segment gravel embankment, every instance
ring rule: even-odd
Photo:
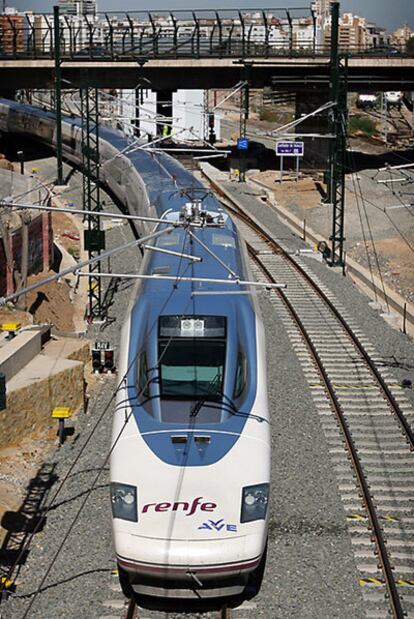
[[[414,352],[411,339],[399,331],[390,327],[380,315],[378,310],[374,309],[369,305],[370,299],[364,294],[347,278],[342,276],[341,270],[333,269],[313,257],[307,257],[303,255],[301,259],[307,262],[315,274],[325,283],[340,302],[359,324],[360,328],[371,341],[376,350],[385,360],[390,371],[394,372],[397,380],[410,379],[414,386]],[[281,222],[276,212],[261,201],[254,197],[261,192],[248,185],[241,188],[240,184],[225,182],[226,189],[231,189],[251,213],[261,221],[274,235],[275,240],[280,240],[293,251],[310,247],[300,237]],[[414,389],[408,389],[404,392],[414,405]]]
[[[27,617],[47,619],[74,619],[98,617],[104,614],[100,602],[109,596],[110,571],[115,567],[111,536],[111,524],[108,479],[108,467],[105,460],[109,450],[112,411],[111,398],[118,380],[118,376],[106,375],[99,378],[86,415],[81,414],[74,421],[75,435],[67,440],[63,447],[55,452],[52,459],[58,479],[52,489],[52,495],[75,460],[79,459],[48,515],[45,529],[35,536],[27,561],[18,580],[18,590],[13,600],[1,606],[2,619],[23,617],[32,595],[37,589],[67,532],[72,525],[86,497],[88,498]],[[101,332],[97,326],[89,332],[90,338],[104,339],[116,344],[133,285],[128,282],[120,285],[109,313],[117,319]],[[132,270],[139,262],[138,251],[130,251],[113,258],[113,268],[121,271]],[[128,225],[112,229],[107,235],[108,245],[112,246],[132,239]],[[90,443],[83,449],[90,437]]]
[[[22,617],[49,619],[79,619],[102,616],[105,610],[101,603],[110,594],[111,571],[115,566],[111,535],[111,522],[108,481],[108,467],[105,460],[109,450],[112,412],[111,399],[118,380],[116,375],[98,376],[86,414],[80,413],[74,420],[75,433],[61,448],[56,450],[49,461],[57,478],[48,496],[52,497],[73,463],[78,460],[48,514],[46,524],[42,531],[35,535],[27,561],[21,569],[17,582],[17,592],[9,602],[0,604],[0,616],[4,619],[14,619]],[[129,282],[120,282],[108,314],[116,320],[101,330],[97,325],[89,330],[88,335],[92,342],[96,339],[108,340],[117,346],[120,331],[134,284]],[[140,261],[139,249],[131,249],[112,257],[112,271],[132,271],[138,269]],[[128,224],[115,226],[107,232],[107,247],[113,247],[134,239]],[[27,608],[50,566],[60,546],[72,525],[72,529],[31,608],[26,616]],[[79,188],[76,177],[71,182],[76,189],[72,192],[79,205]],[[110,199],[106,196],[107,210],[116,210]],[[52,166],[46,161],[43,168],[47,171]],[[77,515],[87,497],[86,503],[77,519]]]

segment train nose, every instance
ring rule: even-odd
[[[246,586],[249,576],[259,565],[263,554],[260,544],[255,545],[256,556],[249,556],[249,551],[253,550],[249,536],[239,536],[225,541],[218,539],[213,541],[171,540],[142,539],[138,536],[133,536],[134,549],[129,542],[124,548],[133,554],[139,546],[141,560],[137,561],[118,556],[120,571],[126,574],[135,593],[146,596],[169,598],[185,598],[190,599],[231,596],[241,594]]]

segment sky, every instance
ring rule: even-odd
[[[414,0],[340,0],[341,13],[350,12],[364,17],[391,32],[406,22],[414,31]],[[273,2],[268,0],[221,0],[217,3],[213,0],[151,0],[123,0],[122,5],[124,11],[155,9],[166,10],[181,9],[214,8],[218,5],[222,8],[261,8],[305,7],[310,5],[310,0],[278,0]],[[53,5],[57,4],[57,0],[6,0],[7,5],[13,6],[19,10],[32,10],[40,12],[52,12]],[[102,11],[107,10],[116,11],[119,7],[119,0],[98,0],[98,10]]]

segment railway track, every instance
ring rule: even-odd
[[[135,600],[131,599],[129,602],[127,610],[125,614],[122,619],[144,619],[145,611],[141,611],[138,606]],[[232,608],[224,607],[214,615],[213,613],[210,613],[210,616],[215,619],[232,619]],[[169,613],[165,613],[166,619],[170,616]]]
[[[413,129],[410,123],[404,115],[403,110],[390,110],[387,114],[385,120],[392,128],[388,135],[388,140],[402,147],[410,146],[412,138]],[[382,122],[383,117],[381,112],[374,110],[364,110],[364,113],[378,122]]]
[[[303,260],[292,256],[263,229],[257,221],[226,201],[225,205],[231,213],[247,243],[254,274],[261,280],[287,284],[287,290],[269,293],[271,302],[283,323],[299,358],[314,399],[331,453],[346,514],[368,618],[390,617],[390,609],[394,618],[414,617],[414,436],[414,410],[386,366],[385,362],[359,330],[357,322],[350,316],[324,285],[315,278]]]

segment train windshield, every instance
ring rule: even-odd
[[[226,345],[225,341],[194,338],[187,340],[176,339],[168,340],[160,340],[159,344],[160,372],[160,384],[161,398],[197,399],[201,398],[216,400],[222,397]]]
[[[159,357],[160,391],[161,399],[192,399],[218,400],[222,398],[226,352],[226,326],[224,317],[183,317],[166,316],[160,317],[159,344]]]

